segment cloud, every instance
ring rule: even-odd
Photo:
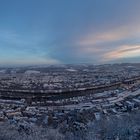
[[[12,65],[10,66],[15,65],[39,65],[54,64],[61,64],[61,62],[55,59],[51,58],[48,58],[50,57],[43,59],[45,58],[30,56],[25,57],[27,58],[20,57],[12,58],[14,57],[3,58],[0,60],[0,64],[4,66],[8,66],[7,65],[9,66]]]
[[[115,28],[106,29],[100,32],[96,33],[97,32],[92,32],[92,30],[83,35],[80,36],[76,41],[77,49],[79,52],[79,54],[86,55],[89,59],[90,60],[94,60],[100,63],[109,62],[110,62],[113,60],[119,59],[122,58],[130,58],[139,57],[140,51],[140,45],[138,44],[140,36],[140,26],[138,23],[140,22],[134,23],[136,22],[131,22],[128,24],[122,24],[124,25],[113,27]],[[134,45],[137,44],[139,45]]]
[[[105,61],[114,60],[122,58],[128,58],[139,57],[140,55],[140,45],[123,45],[125,46],[121,46],[114,50],[103,55],[103,60]]]
[[[115,27],[112,29],[98,33],[91,32],[86,34],[87,35],[82,36],[81,39],[78,40],[77,44],[81,46],[88,46],[100,44],[102,43],[113,42],[126,39],[132,37],[134,37],[139,36],[140,38],[140,25],[135,23],[132,24],[124,25],[117,27]]]
[[[0,30],[0,49],[1,47],[0,56],[1,56],[0,63],[2,65],[26,65],[39,64],[57,64],[61,63],[60,61],[55,58],[52,58],[49,54],[49,50],[45,49],[45,51],[44,52],[44,47],[42,44],[43,40],[44,42],[44,37],[36,35],[31,34],[29,35],[18,34],[17,32],[13,31],[4,30]]]

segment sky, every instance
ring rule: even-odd
[[[140,62],[140,0],[0,0],[0,65],[31,65],[58,64],[72,64],[87,63],[98,64],[111,63]]]

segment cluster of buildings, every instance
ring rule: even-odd
[[[140,75],[140,66],[138,65],[122,64],[114,64],[110,65],[68,65],[61,67],[44,67],[36,68],[32,67],[22,68],[1,68],[0,71],[0,89],[22,90],[31,91],[47,92],[54,91],[60,91],[76,90],[81,88],[98,87],[96,86],[106,85],[104,86],[109,85],[113,83],[125,81],[123,80],[135,77],[136,77]]]
[[[24,130],[29,131],[31,126],[36,125],[50,126],[55,128],[59,127],[64,133],[67,131],[73,131],[82,129],[86,131],[86,125],[89,121],[98,120],[109,115],[120,115],[126,112],[136,111],[140,109],[140,79],[136,78],[140,76],[140,70],[138,66],[120,65],[102,65],[100,66],[88,66],[72,67],[72,66],[52,69],[48,68],[46,72],[44,69],[30,70],[26,69],[22,70],[18,69],[15,70],[11,69],[7,72],[3,70],[0,71],[0,121],[3,122],[7,121],[16,126],[20,130],[18,131]],[[50,90],[54,91],[56,90],[63,91],[65,88],[70,91],[70,89],[84,88],[85,95],[84,93],[76,95],[76,91],[74,96],[69,96],[70,92],[69,92],[63,96],[57,96],[56,100],[52,100],[55,96],[49,98],[44,101],[40,100],[35,101],[31,100],[30,102],[24,98],[18,99],[14,99],[9,97],[9,99],[5,99],[1,96],[3,91],[8,89],[9,93],[8,95],[11,95],[17,90],[26,91],[27,89],[30,94],[35,93],[32,91],[46,91],[46,92]],[[92,87],[103,85],[107,85],[111,83],[119,82],[121,80],[121,84],[113,89],[109,88],[99,92],[93,92],[92,88],[89,91],[89,87]],[[134,80],[130,81],[128,80],[134,77]],[[10,89],[12,92],[10,94]]]
[[[33,125],[37,125],[50,126],[54,128],[58,128],[59,127],[63,132],[64,133],[67,131],[73,131],[82,129],[86,131],[86,124],[91,121],[95,120],[99,120],[103,117],[111,115],[120,115],[126,112],[128,112],[135,111],[140,109],[140,85],[139,87],[140,81],[137,81],[137,88],[134,86],[129,89],[122,87],[119,88],[114,90],[106,91],[99,93],[92,94],[88,94],[85,96],[79,96],[71,98],[59,99],[55,101],[49,101],[45,102],[48,104],[41,104],[33,102],[30,105],[25,99],[17,100],[8,100],[0,99],[0,120],[1,122],[8,121],[13,125],[14,125],[20,130],[18,131],[24,130],[28,131]]]

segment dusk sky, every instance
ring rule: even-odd
[[[134,62],[140,62],[140,0],[0,0],[0,65],[18,65],[51,64],[69,64],[90,63],[94,64],[111,63]]]

